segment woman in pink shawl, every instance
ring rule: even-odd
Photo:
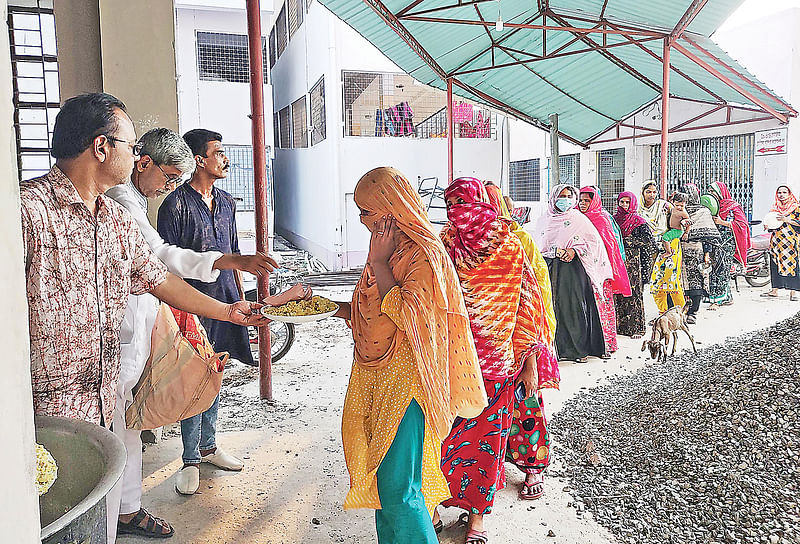
[[[637,213],[638,207],[638,197],[632,192],[627,191],[619,194],[617,198],[617,209],[614,218],[620,227],[626,255],[625,265],[627,270],[631,289],[631,296],[627,297],[620,294],[614,295],[617,320],[617,333],[640,339],[646,331],[646,326],[643,296],[644,286],[649,280],[653,266],[653,256],[657,253],[658,248],[653,238],[651,229],[646,219]]]
[[[576,208],[578,195],[574,187],[564,184],[553,186],[549,199],[549,211],[539,219],[534,232],[535,241],[548,264],[556,316],[556,347],[559,359],[586,362],[589,356],[601,356],[607,352],[595,292],[602,292],[603,284],[612,277],[612,270],[602,238],[589,219]]]
[[[719,200],[719,209],[717,225],[725,225],[732,229],[736,242],[735,259],[745,267],[747,263],[747,252],[750,247],[750,231],[749,222],[740,204],[733,199],[730,191],[726,184],[722,182],[712,182],[709,191]]]
[[[717,216],[713,218],[722,239],[721,245],[713,254],[713,266],[710,280],[709,297],[711,304],[708,309],[715,310],[722,305],[729,305],[733,303],[733,297],[730,287],[731,263],[735,258],[743,267],[746,263],[747,250],[750,246],[750,236],[749,223],[739,203],[733,200],[729,188],[723,182],[712,182],[708,191],[719,200],[719,211]]]
[[[602,321],[606,347],[603,357],[607,358],[617,350],[616,314],[613,295],[618,294],[627,297],[631,295],[631,289],[627,272],[620,247],[614,232],[610,217],[604,212],[599,192],[595,187],[587,186],[580,189],[579,208],[593,224],[603,241],[612,269],[612,278],[603,283],[602,289],[596,292],[598,307]]]

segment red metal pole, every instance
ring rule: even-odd
[[[250,72],[250,85],[253,163],[255,198],[256,250],[266,254],[268,250],[268,202],[266,172],[267,161],[266,154],[264,119],[262,38],[260,0],[246,0]],[[259,332],[259,386],[261,399],[272,400],[272,368],[270,335],[268,327],[260,327]],[[267,274],[258,278],[258,299],[262,300],[269,295],[269,279]]]
[[[670,39],[665,37],[664,41],[662,62],[663,62],[662,104],[661,148],[660,173],[661,180],[660,187],[662,199],[666,199],[666,192],[668,169],[668,146],[669,124],[669,99],[670,93],[669,88],[670,66]]]
[[[447,78],[447,107],[446,112],[447,134],[448,173],[448,187],[452,182],[454,177],[453,158],[454,131],[453,114],[453,103],[452,78]]]

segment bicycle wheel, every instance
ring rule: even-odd
[[[269,325],[270,333],[271,358],[273,362],[277,361],[286,355],[294,342],[295,336],[295,325],[276,321],[271,321]],[[257,356],[258,348],[258,344],[257,340],[258,336],[257,329],[253,327],[249,327],[251,342],[251,349],[254,355],[254,361],[252,366],[258,366]]]
[[[270,330],[271,352],[271,357],[273,362],[279,360],[286,355],[294,342],[295,336],[295,324],[287,323],[276,321],[271,321],[269,325]]]

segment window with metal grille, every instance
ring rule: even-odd
[[[305,95],[291,104],[292,125],[292,148],[307,148],[308,146],[307,108]]]
[[[309,94],[311,121],[311,145],[314,145],[326,139],[326,120],[324,75],[320,79],[311,90]]]
[[[559,167],[560,183],[565,183],[576,187],[580,187],[580,156],[579,152],[574,154],[562,155],[559,156]]]
[[[304,0],[287,0],[288,10],[288,23],[289,39],[291,39],[295,33],[303,23],[304,13]]]
[[[236,201],[237,211],[254,211],[254,183],[252,153],[252,146],[244,146],[225,145],[224,150],[230,161],[230,166],[227,177],[216,181],[215,186],[231,194]]]
[[[345,132],[346,136],[441,138],[447,137],[446,106],[446,92],[420,83],[407,74],[398,73],[351,72],[343,71],[343,93]],[[459,138],[496,138],[496,115],[482,107],[467,101],[457,100],[454,104],[454,137]]]
[[[273,126],[274,146],[277,148],[281,148],[280,141],[280,136],[279,113],[274,111],[273,116]]]
[[[753,196],[754,153],[755,143],[754,133],[672,142],[668,145],[668,169],[669,177],[666,191],[668,195],[680,189],[683,184],[690,182],[697,184],[702,194],[707,192],[711,182],[718,181],[726,183],[732,194],[733,199],[740,203],[748,217],[752,216]],[[653,145],[651,149],[651,178],[661,183],[660,175],[661,145]]]
[[[279,148],[286,149],[291,148],[291,137],[290,110],[288,105],[278,112],[279,138],[277,143]]]
[[[540,159],[533,159],[517,161],[511,161],[509,164],[509,174],[510,188],[509,195],[513,201],[519,201],[536,202],[540,201]]]
[[[619,193],[625,191],[625,152],[624,148],[598,151],[598,186],[601,192],[602,204],[606,209],[611,211],[612,213],[616,211],[616,200]]]
[[[277,59],[281,56],[285,50],[288,43],[287,23],[286,10],[286,5],[284,4],[277,16],[275,25],[276,37]]]
[[[277,59],[277,54],[276,41],[275,28],[273,28],[270,33],[269,40],[269,63],[271,69],[274,65]]]
[[[8,3],[8,20],[12,73],[15,135],[16,139],[18,175],[20,180],[32,178],[46,173],[54,162],[49,152],[52,140],[53,125],[60,106],[55,26],[52,0],[13,0]]]
[[[248,49],[248,39],[246,35],[206,32],[197,32],[197,61],[200,80],[209,81],[220,81],[242,83],[248,83],[250,71]],[[266,40],[262,37],[262,54],[266,54]],[[268,83],[268,71],[264,69],[264,84]]]

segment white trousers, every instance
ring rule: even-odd
[[[107,497],[108,543],[111,544],[115,543],[117,523],[119,515],[136,513],[141,507],[142,485],[142,450],[141,431],[128,429],[125,423],[125,410],[128,404],[124,397],[126,392],[124,387],[121,383],[117,393],[116,405],[113,418],[113,431],[122,441],[125,446],[127,458],[122,477],[112,490]]]

